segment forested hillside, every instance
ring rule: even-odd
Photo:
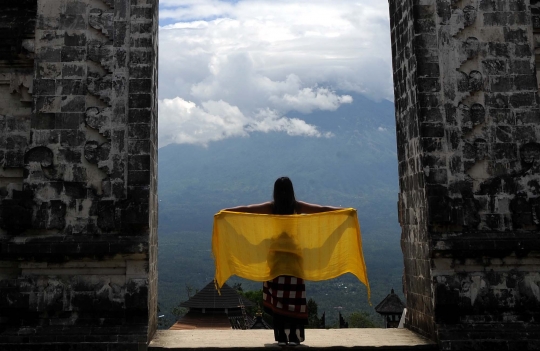
[[[278,176],[288,175],[294,183],[297,198],[305,201],[347,207],[357,208],[362,230],[364,249],[372,291],[372,301],[375,306],[393,288],[401,292],[402,257],[399,244],[400,230],[397,219],[397,204],[398,185],[393,104],[387,101],[376,103],[358,95],[352,104],[342,106],[335,112],[316,112],[306,116],[289,114],[288,117],[299,117],[318,127],[322,133],[332,133],[331,138],[295,137],[282,133],[252,133],[249,137],[228,139],[212,143],[205,147],[192,145],[169,145],[159,150],[159,298],[162,313],[167,314],[173,306],[187,299],[186,285],[200,289],[213,278],[213,262],[210,251],[210,243],[213,215],[222,208],[271,200],[273,182]],[[365,287],[352,276],[344,276],[330,281],[308,284],[308,294],[318,302],[320,313],[326,311],[328,321],[337,320],[337,313],[334,307],[341,306],[344,316],[359,309],[374,314],[373,307],[368,304]],[[245,289],[260,289],[260,283],[241,281]],[[231,278],[231,284],[241,280]]]

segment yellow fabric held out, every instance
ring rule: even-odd
[[[280,275],[289,275],[313,281],[319,281],[331,279],[346,273],[352,273],[366,285],[369,299],[370,290],[362,248],[360,228],[355,208],[345,209],[314,214],[290,215],[271,215],[221,211],[214,216],[212,247],[215,264],[215,280],[218,290],[233,275],[256,281],[268,281]]]

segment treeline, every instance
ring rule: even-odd
[[[346,322],[332,325],[327,325],[325,311],[319,316],[318,305],[317,303],[312,297],[307,300],[308,324],[305,328],[318,329],[344,327],[348,326],[350,328],[376,328],[380,326],[371,318],[368,312],[362,311],[355,311],[348,316]],[[263,311],[263,293],[262,289],[258,290],[252,290],[244,291],[241,283],[236,283],[233,287],[242,296],[254,303],[255,307],[246,308],[246,312],[253,316],[259,311],[263,312],[263,318],[269,325],[272,325],[272,316]],[[340,314],[340,319],[344,318]]]
[[[381,326],[367,311],[356,311],[351,313],[344,317],[339,313],[338,323],[327,323],[326,316],[326,312],[319,313],[319,308],[318,304],[313,298],[309,298],[307,302],[308,318],[308,325],[305,327],[311,329],[346,328],[377,328]],[[246,307],[246,313],[252,317],[257,315],[257,313],[262,313],[262,319],[271,326],[273,325],[273,319],[271,315],[264,312],[263,305],[263,289],[253,290],[244,290],[242,283],[235,283],[233,287],[240,295],[252,302],[254,305],[250,307]],[[179,319],[187,313],[188,309],[181,307],[180,303],[171,309],[167,314],[160,304],[158,307],[159,324],[158,325],[159,329],[168,329]],[[198,289],[194,288],[190,285],[186,284],[185,289],[188,299],[197,293]]]

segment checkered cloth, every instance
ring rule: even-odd
[[[265,310],[270,311],[274,314],[299,319],[307,323],[308,316],[306,299],[305,284],[303,279],[290,276],[280,276],[270,281],[263,282],[263,303]]]

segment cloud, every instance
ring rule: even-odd
[[[312,87],[306,87],[298,76],[290,73],[283,81],[275,81],[254,71],[253,61],[248,54],[234,54],[220,59],[216,58],[210,63],[211,74],[199,83],[192,85],[190,95],[198,101],[223,99],[239,107],[244,111],[255,111],[259,109],[269,107],[285,113],[289,111],[294,110],[304,113],[309,113],[317,109],[334,111],[343,103],[352,103],[352,97],[347,95],[340,96],[328,88]]]
[[[179,98],[195,104],[196,108],[206,111],[204,105],[210,101],[221,101],[237,108],[244,117],[254,122],[260,111],[273,111],[279,116],[285,116],[290,110],[308,114],[316,110],[336,111],[342,104],[353,102],[348,92],[362,93],[375,99],[392,99],[391,54],[387,3],[379,0],[332,1],[328,0],[243,0],[232,2],[213,0],[160,0],[160,22],[167,24],[160,28],[160,100]],[[225,135],[240,136],[225,130]]]
[[[277,105],[281,105],[287,107],[292,110],[296,110],[305,113],[309,113],[317,109],[335,111],[342,103],[352,103],[352,97],[348,95],[338,96],[333,92],[325,88],[312,89],[314,88],[303,88],[296,95],[284,94],[282,97],[274,96],[269,99]]]
[[[208,101],[199,106],[192,102],[176,97],[178,98],[160,100],[159,113],[159,123],[160,147],[172,143],[196,143],[205,144],[210,141],[214,141],[233,136],[246,136],[247,134],[244,129],[247,119],[239,109],[223,101]]]
[[[316,127],[308,124],[302,120],[294,118],[288,118],[281,115],[276,111],[268,109],[259,111],[252,117],[245,116],[238,107],[231,105],[224,101],[207,101],[198,106],[193,102],[178,98],[160,100],[159,147],[174,143],[181,144],[185,143],[206,145],[210,142],[232,137],[246,137],[251,132],[284,132],[293,136],[328,137],[332,137],[331,133],[320,133]]]
[[[378,126],[378,131],[383,132],[387,131],[387,128],[380,126],[379,128]]]

